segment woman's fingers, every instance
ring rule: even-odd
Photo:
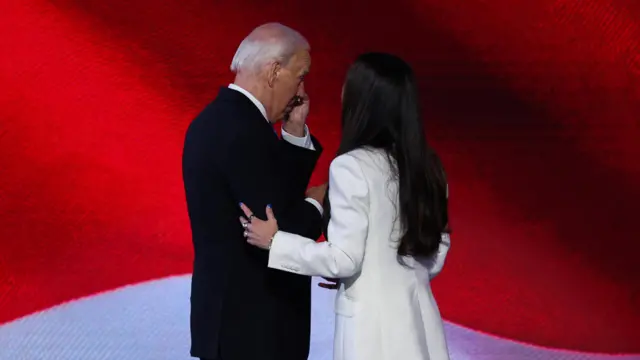
[[[243,228],[247,233],[251,231],[252,230],[252,226],[253,224],[251,223],[245,218],[241,216],[240,218],[239,216],[239,220]]]
[[[323,277],[323,279],[327,282],[322,282],[317,285],[322,288],[334,290],[339,288],[340,281],[339,279],[327,278]]]
[[[252,241],[256,241],[260,242],[261,238],[259,235],[251,231],[247,231],[247,239]]]
[[[273,210],[270,204],[266,206],[266,213],[268,221],[275,220],[275,216],[274,215]]]
[[[248,237],[247,242],[248,243],[251,245],[258,247],[260,247],[259,243],[252,239],[249,239]]]
[[[247,218],[252,218],[252,212],[244,203],[240,203],[240,207]]]
[[[252,237],[252,234],[249,234],[248,238],[247,236],[247,243],[249,243],[249,244],[263,249],[267,247],[267,244],[263,241],[254,235]]]
[[[319,283],[318,286],[322,288],[331,290],[335,290],[339,288],[339,284],[337,283]]]
[[[255,217],[252,212],[244,203],[240,203],[240,206],[245,216],[240,216],[239,220],[244,230],[243,234],[249,244],[259,247],[264,248],[269,242],[253,231],[263,229],[264,225],[268,222],[275,221],[275,217],[272,210],[271,205],[268,205],[266,209],[266,213],[268,221],[261,220]]]

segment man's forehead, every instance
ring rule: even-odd
[[[296,64],[297,65],[306,67],[309,66],[311,61],[310,54],[307,50],[300,50],[296,52],[295,52],[292,58],[292,59]]]
[[[311,57],[309,51],[305,50],[300,53],[301,68],[301,72],[305,75],[309,72],[311,64]]]
[[[310,64],[311,58],[309,50],[301,50],[300,53],[304,61],[305,61]]]

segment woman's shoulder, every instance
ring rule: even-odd
[[[330,172],[338,171],[343,168],[355,168],[360,167],[360,161],[356,151],[351,151],[337,156],[331,161],[330,168]]]
[[[381,160],[388,160],[384,151],[385,150],[370,148],[358,148],[345,153],[338,156],[331,162],[336,163],[353,162],[354,161],[360,164],[378,163]]]
[[[359,148],[337,156],[332,162],[330,166],[330,173],[337,177],[347,177],[358,176],[364,179],[388,178],[390,173],[389,164],[389,159],[383,150],[364,148]]]

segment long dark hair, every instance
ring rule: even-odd
[[[361,148],[383,149],[387,155],[394,176],[398,181],[399,201],[397,205],[403,234],[400,239],[397,252],[401,256],[430,256],[436,252],[441,241],[441,234],[448,231],[448,214],[447,185],[442,165],[437,155],[428,145],[419,108],[419,101],[415,78],[411,67],[403,60],[393,55],[382,53],[369,53],[360,55],[348,71],[343,90],[342,129],[342,137],[337,156]],[[330,205],[327,197],[325,201],[325,237],[330,214]]]

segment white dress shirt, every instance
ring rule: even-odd
[[[290,134],[282,128],[281,131],[282,138],[286,141],[296,146],[305,148],[314,151],[316,150],[311,139],[309,130],[307,125],[305,125],[305,132],[303,137],[298,137]],[[267,122],[270,122],[267,117],[266,110],[263,104],[248,91],[234,84],[230,84],[228,88],[239,92],[246,96],[250,100],[251,100],[261,113]],[[306,198],[305,200],[313,205],[317,208],[321,215],[323,214],[323,207],[319,202],[312,198]]]

